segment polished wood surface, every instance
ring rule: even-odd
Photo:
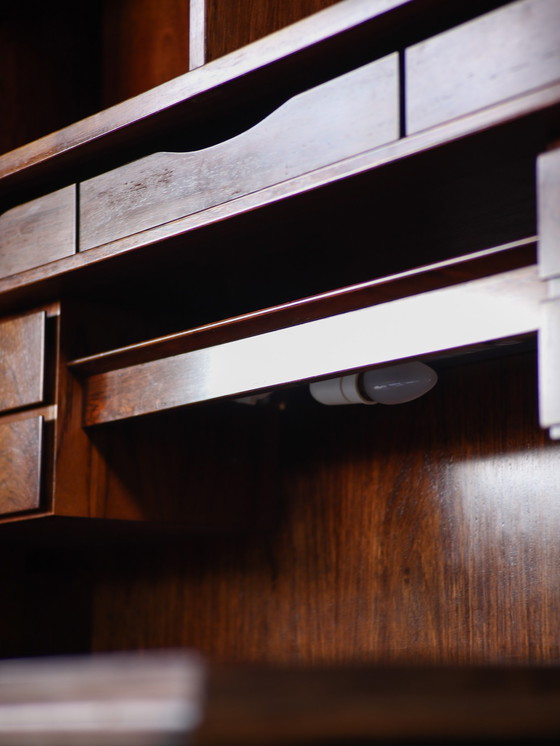
[[[256,210],[274,209],[279,201],[290,199],[299,200],[324,186],[346,188],[350,176],[361,174],[376,185],[379,177],[379,189],[385,188],[387,171],[382,170],[389,165],[405,169],[397,175],[410,180],[415,172],[413,156],[428,157],[439,146],[458,147],[455,153],[441,151],[442,167],[451,165],[445,156],[457,158],[458,167],[475,157],[480,141],[465,138],[478,133],[483,139],[490,128],[504,125],[497,140],[491,138],[483,147],[499,151],[505,142],[509,148],[511,136],[517,150],[520,146],[516,135],[526,127],[523,141],[540,150],[560,108],[560,84],[451,122],[447,125],[389,144],[229,202],[115,242],[30,271],[24,275],[0,280],[0,303],[21,303],[27,298],[36,298],[38,293],[60,293],[62,289],[71,290],[77,286],[74,272],[92,268],[110,257],[123,256],[133,249],[144,249],[160,263],[163,259],[161,242],[173,241],[189,234],[189,238],[202,228],[206,230],[219,230],[221,221],[246,216],[250,226],[254,224]],[[517,208],[512,211],[510,201],[508,212],[499,223],[492,221],[493,226],[513,226],[530,204],[523,192]],[[534,224],[531,231],[508,236],[507,241],[534,235]],[[461,234],[448,230],[447,242],[457,241]],[[477,224],[467,221],[464,227],[465,235]],[[495,244],[492,239],[475,248],[485,248]],[[506,195],[511,187],[505,180],[501,185]],[[524,174],[521,189],[526,190],[529,182]],[[486,201],[486,222],[491,217]],[[263,213],[263,220],[268,220],[270,215]],[[435,209],[432,204],[425,209]],[[512,131],[506,126],[511,122]],[[433,161],[427,173],[433,168]]]
[[[99,15],[101,2],[90,3],[81,7],[68,2],[44,3],[38,4],[25,0],[18,3],[3,3],[0,27],[0,92],[2,103],[2,114],[0,124],[0,153],[5,153],[94,113],[102,107],[98,66],[100,62]]]
[[[545,292],[534,266],[419,294],[275,331],[128,367],[92,375],[85,383],[84,426],[90,426],[201,402],[339,374],[394,361],[536,332],[539,327],[540,304]]]
[[[71,256],[75,253],[77,240],[76,225],[76,187],[72,185],[11,209],[0,215],[0,277],[6,277],[62,258]]]
[[[280,465],[275,492],[260,492],[259,509],[268,508],[276,522],[265,532],[152,544],[104,546],[91,555],[96,575],[92,615],[93,650],[180,646],[195,647],[215,662],[316,665],[334,663],[470,664],[475,663],[528,664],[558,660],[560,609],[557,588],[560,563],[558,493],[559,448],[537,427],[536,366],[533,352],[481,361],[455,358],[453,365],[438,366],[439,383],[426,397],[399,407],[320,407],[302,389],[280,394],[264,412],[277,413],[277,457]],[[183,414],[185,424],[196,411],[196,439],[202,442],[230,417],[232,405],[221,404],[205,427],[203,406]],[[189,441],[184,449],[185,470],[189,469]]]
[[[80,249],[84,250],[122,238],[228,201],[394,140],[398,139],[398,62],[395,54],[331,81],[291,99],[253,128],[230,140],[196,152],[157,153],[80,184]]]
[[[172,334],[68,361],[67,366],[80,378],[183,353],[279,329],[413,295],[528,266],[535,264],[537,237],[522,240],[472,254],[446,260],[385,277],[338,289]]]
[[[376,743],[400,738],[416,743],[435,738],[454,743],[489,738],[502,742],[554,738],[560,726],[560,696],[557,666],[534,668],[474,667],[468,670],[456,668],[338,666],[316,671],[294,668],[254,667],[237,670],[225,667],[206,667],[198,657],[177,651],[147,653],[49,658],[0,663],[0,744],[7,746],[49,746],[53,744],[129,746],[166,746],[191,743],[210,746],[247,744],[330,743]]]
[[[557,296],[543,300],[541,312],[542,316],[539,340],[539,382],[540,404],[540,422],[542,427],[552,428],[551,433],[556,439],[560,439],[560,393],[558,385],[558,377],[560,370],[560,344],[559,340],[560,324],[560,298]]]
[[[185,744],[187,736],[200,721],[203,692],[204,670],[198,657],[176,651],[172,653],[149,654],[142,656],[125,654],[93,657],[27,659],[0,663],[0,745],[5,746],[165,746]]]
[[[539,341],[539,371],[540,417],[541,426],[551,428],[550,433],[556,439],[560,439],[560,391],[558,385],[560,370],[560,231],[558,217],[558,206],[560,198],[560,150],[557,146],[539,156],[537,163],[538,177],[538,225],[540,233],[539,250],[539,268],[541,277],[547,285],[548,298],[543,302],[542,319]]]
[[[255,91],[261,91],[265,79],[272,87],[291,90],[291,95],[370,60],[375,49],[379,57],[395,50],[397,44],[411,44],[429,34],[429,29],[447,27],[477,14],[481,8],[499,4],[499,0],[457,0],[449,7],[433,0],[380,0],[374,6],[361,0],[335,4],[316,17],[310,17],[256,42],[249,48],[244,48],[123,103],[10,153],[0,158],[0,191],[29,188],[30,168],[36,184],[50,185],[61,168],[84,168],[102,153],[122,158],[122,150],[128,151],[171,124],[175,128],[201,124],[197,104],[202,101],[211,108],[218,94],[230,101],[254,100]],[[217,109],[223,112],[223,102]]]
[[[206,0],[190,0],[189,9],[189,69],[192,70],[203,65],[207,62],[206,49],[206,37],[207,33],[206,22]]]
[[[541,154],[537,160],[538,188],[538,230],[540,235],[538,256],[540,273],[544,280],[560,277],[560,222],[558,218],[558,205],[560,201],[560,143],[556,143],[549,151]]]
[[[43,419],[40,415],[25,419],[7,422],[0,419],[0,515],[32,510],[39,508],[41,497],[41,451],[43,424]]]
[[[103,8],[103,81],[102,85],[103,97],[102,108],[108,107],[139,94],[187,72],[189,68],[189,0],[118,0],[118,2],[105,2]]]
[[[531,743],[556,739],[560,728],[560,705],[559,672],[557,667],[529,668],[477,667],[469,668],[378,667],[329,667],[319,671],[265,668],[219,669],[210,671],[207,706],[203,723],[196,735],[194,743],[207,746],[247,744],[299,744],[454,743],[498,742],[503,743]]]
[[[338,0],[297,0],[293,2],[278,3],[273,0],[204,0],[206,20],[206,48],[205,61],[209,62],[302,19],[336,3]]]
[[[41,311],[22,316],[10,318],[0,322],[0,411],[42,403],[44,395],[45,359],[45,332],[46,314]]]
[[[556,2],[548,3],[538,0],[521,0],[420,43],[406,51],[406,69],[407,133],[413,133],[524,93],[530,90],[558,81],[560,76],[560,7]]]

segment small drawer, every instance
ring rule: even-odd
[[[406,105],[407,133],[411,134],[560,80],[560,3],[555,0],[521,0],[415,45],[406,51]]]
[[[76,239],[76,186],[72,185],[13,208],[0,215],[0,277],[5,277],[40,266],[75,253]]]
[[[254,127],[229,140],[196,152],[156,153],[86,181],[80,185],[80,227],[79,248],[84,250],[128,236],[248,194],[399,138],[398,56],[393,54],[295,96]]]
[[[40,505],[41,481],[41,459],[43,428],[43,417],[35,416],[30,418],[6,422],[0,420],[0,516],[39,509]]]
[[[27,315],[8,319],[0,322],[0,412],[21,407],[42,404],[44,397],[45,353],[45,336],[46,314],[43,310]]]

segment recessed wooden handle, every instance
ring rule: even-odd
[[[156,153],[80,184],[80,249],[85,250],[156,226],[291,178],[396,139],[399,135],[398,55],[392,54],[294,97],[251,129],[231,139],[200,151],[185,153]]]

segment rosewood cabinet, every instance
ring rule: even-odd
[[[557,494],[560,470],[558,234],[560,71],[560,4],[543,0],[444,3],[421,0],[319,2],[229,3],[191,1],[190,5],[162,3],[152,30],[154,40],[167,23],[184,32],[162,64],[161,75],[184,74],[0,157],[0,522],[8,556],[22,558],[4,588],[17,587],[11,618],[28,618],[40,584],[67,600],[47,613],[39,643],[31,646],[32,625],[17,631],[6,621],[4,655],[194,647],[215,663],[318,665],[538,665],[558,663],[560,610]],[[425,398],[395,407],[323,407],[310,397],[308,383],[409,360],[422,360],[438,371],[439,383]],[[107,102],[140,91],[131,36],[127,61],[106,90]],[[113,50],[130,3],[105,11],[105,43]],[[51,558],[42,580],[25,581],[39,547]],[[150,2],[142,2],[132,28],[150,25]]]

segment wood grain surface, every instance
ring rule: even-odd
[[[3,3],[0,30],[0,88],[2,99],[2,115],[0,125],[0,153],[5,153],[69,125],[99,110],[101,106],[99,65],[100,61],[99,16],[102,2],[89,3],[81,8],[70,3],[42,4],[23,3]]]
[[[103,96],[102,108],[108,107],[139,94],[187,72],[189,68],[189,0],[120,0],[103,4],[102,22],[103,26],[102,90]]]
[[[558,377],[560,372],[560,225],[558,208],[560,196],[560,149],[554,147],[550,151],[540,155],[537,162],[538,180],[538,225],[540,233],[539,248],[539,270],[542,278],[547,281],[548,297],[543,303],[541,332],[539,340],[539,369],[540,421],[542,426],[552,428],[551,432],[556,438],[560,438],[560,395],[558,385]]]
[[[278,3],[272,0],[204,0],[206,17],[206,57],[205,61],[209,62],[218,58],[299,20],[334,4],[338,0],[297,0],[293,2]]]
[[[218,96],[221,102],[218,112],[231,102],[253,101],[265,87],[298,90],[317,84],[331,77],[371,60],[375,50],[378,57],[391,52],[404,43],[412,44],[436,29],[445,28],[498,4],[500,0],[456,0],[452,5],[431,0],[381,0],[373,5],[360,0],[343,3],[336,3],[318,16],[303,19],[294,26],[283,29],[242,49],[159,86],[154,90],[140,95],[56,133],[3,156],[0,160],[0,193],[29,189],[31,171],[34,184],[52,185],[53,178],[60,178],[60,169],[74,168],[85,169],[100,155],[121,158],[124,150],[128,152],[171,125],[175,128],[201,124],[198,104],[202,101],[214,111]]]
[[[408,133],[416,132],[559,80],[560,76],[560,8],[558,3],[539,0],[520,0],[506,7],[485,15],[406,50],[406,129]]]
[[[0,515],[32,510],[39,508],[41,497],[41,458],[43,419],[40,415],[21,420],[4,423],[0,418]]]
[[[10,318],[0,322],[0,411],[42,403],[44,395],[45,359],[45,332],[46,314],[41,311],[23,316]]]
[[[560,727],[560,695],[557,666],[537,668],[517,667],[400,667],[336,666],[313,671],[302,668],[269,668],[262,666],[250,668],[220,667],[210,670],[205,718],[194,742],[203,746],[253,744],[281,745],[290,744],[377,744],[470,743],[490,742],[509,743],[549,742],[556,738]]]
[[[21,205],[16,206],[0,215],[0,277],[6,277],[74,254],[76,250],[76,187],[72,185]]]
[[[521,240],[475,253],[422,266],[392,275],[337,289],[208,324],[115,349],[108,349],[108,339],[103,339],[104,352],[68,360],[67,365],[80,378],[147,362],[291,326],[420,293],[447,287],[535,264],[537,237]]]
[[[45,658],[39,660],[9,661],[0,663],[0,745],[5,746],[165,746],[185,744],[187,735],[200,721],[204,674],[202,664],[195,655],[174,652],[141,656],[126,654],[104,656]]]
[[[541,327],[539,338],[539,366],[540,422],[542,427],[553,428],[551,432],[556,439],[560,438],[560,394],[558,384],[558,377],[560,373],[560,297],[556,296],[544,299],[541,312],[542,316]]]
[[[539,155],[537,161],[537,184],[539,247],[538,259],[541,276],[545,279],[560,278],[560,220],[557,207],[560,203],[560,148],[557,143],[549,151]]]
[[[392,55],[308,91],[290,100],[252,129],[230,140],[194,153],[157,153],[80,184],[80,249],[85,250],[168,222],[313,170],[398,138],[398,76],[396,55]]]
[[[206,40],[207,36],[206,15],[206,0],[189,0],[189,69],[192,70],[203,65],[207,62],[207,44]]]
[[[535,267],[529,267],[400,299],[278,330],[132,366],[92,375],[85,383],[84,426],[91,426],[201,402],[349,372],[402,359],[431,354],[537,332],[540,322],[540,302],[545,295]]]
[[[261,510],[268,506],[276,520],[268,531],[239,536],[167,541],[165,545],[106,547],[91,555],[95,570],[92,628],[93,650],[193,646],[215,662],[318,665],[332,663],[470,664],[474,663],[533,664],[555,661],[560,654],[559,543],[558,477],[560,446],[550,442],[537,425],[535,354],[521,352],[483,361],[456,360],[454,365],[439,367],[439,383],[426,397],[399,407],[322,407],[296,389],[276,401],[277,457],[280,466],[276,492],[261,492]],[[198,419],[197,437],[202,441],[208,436],[202,414]]]

